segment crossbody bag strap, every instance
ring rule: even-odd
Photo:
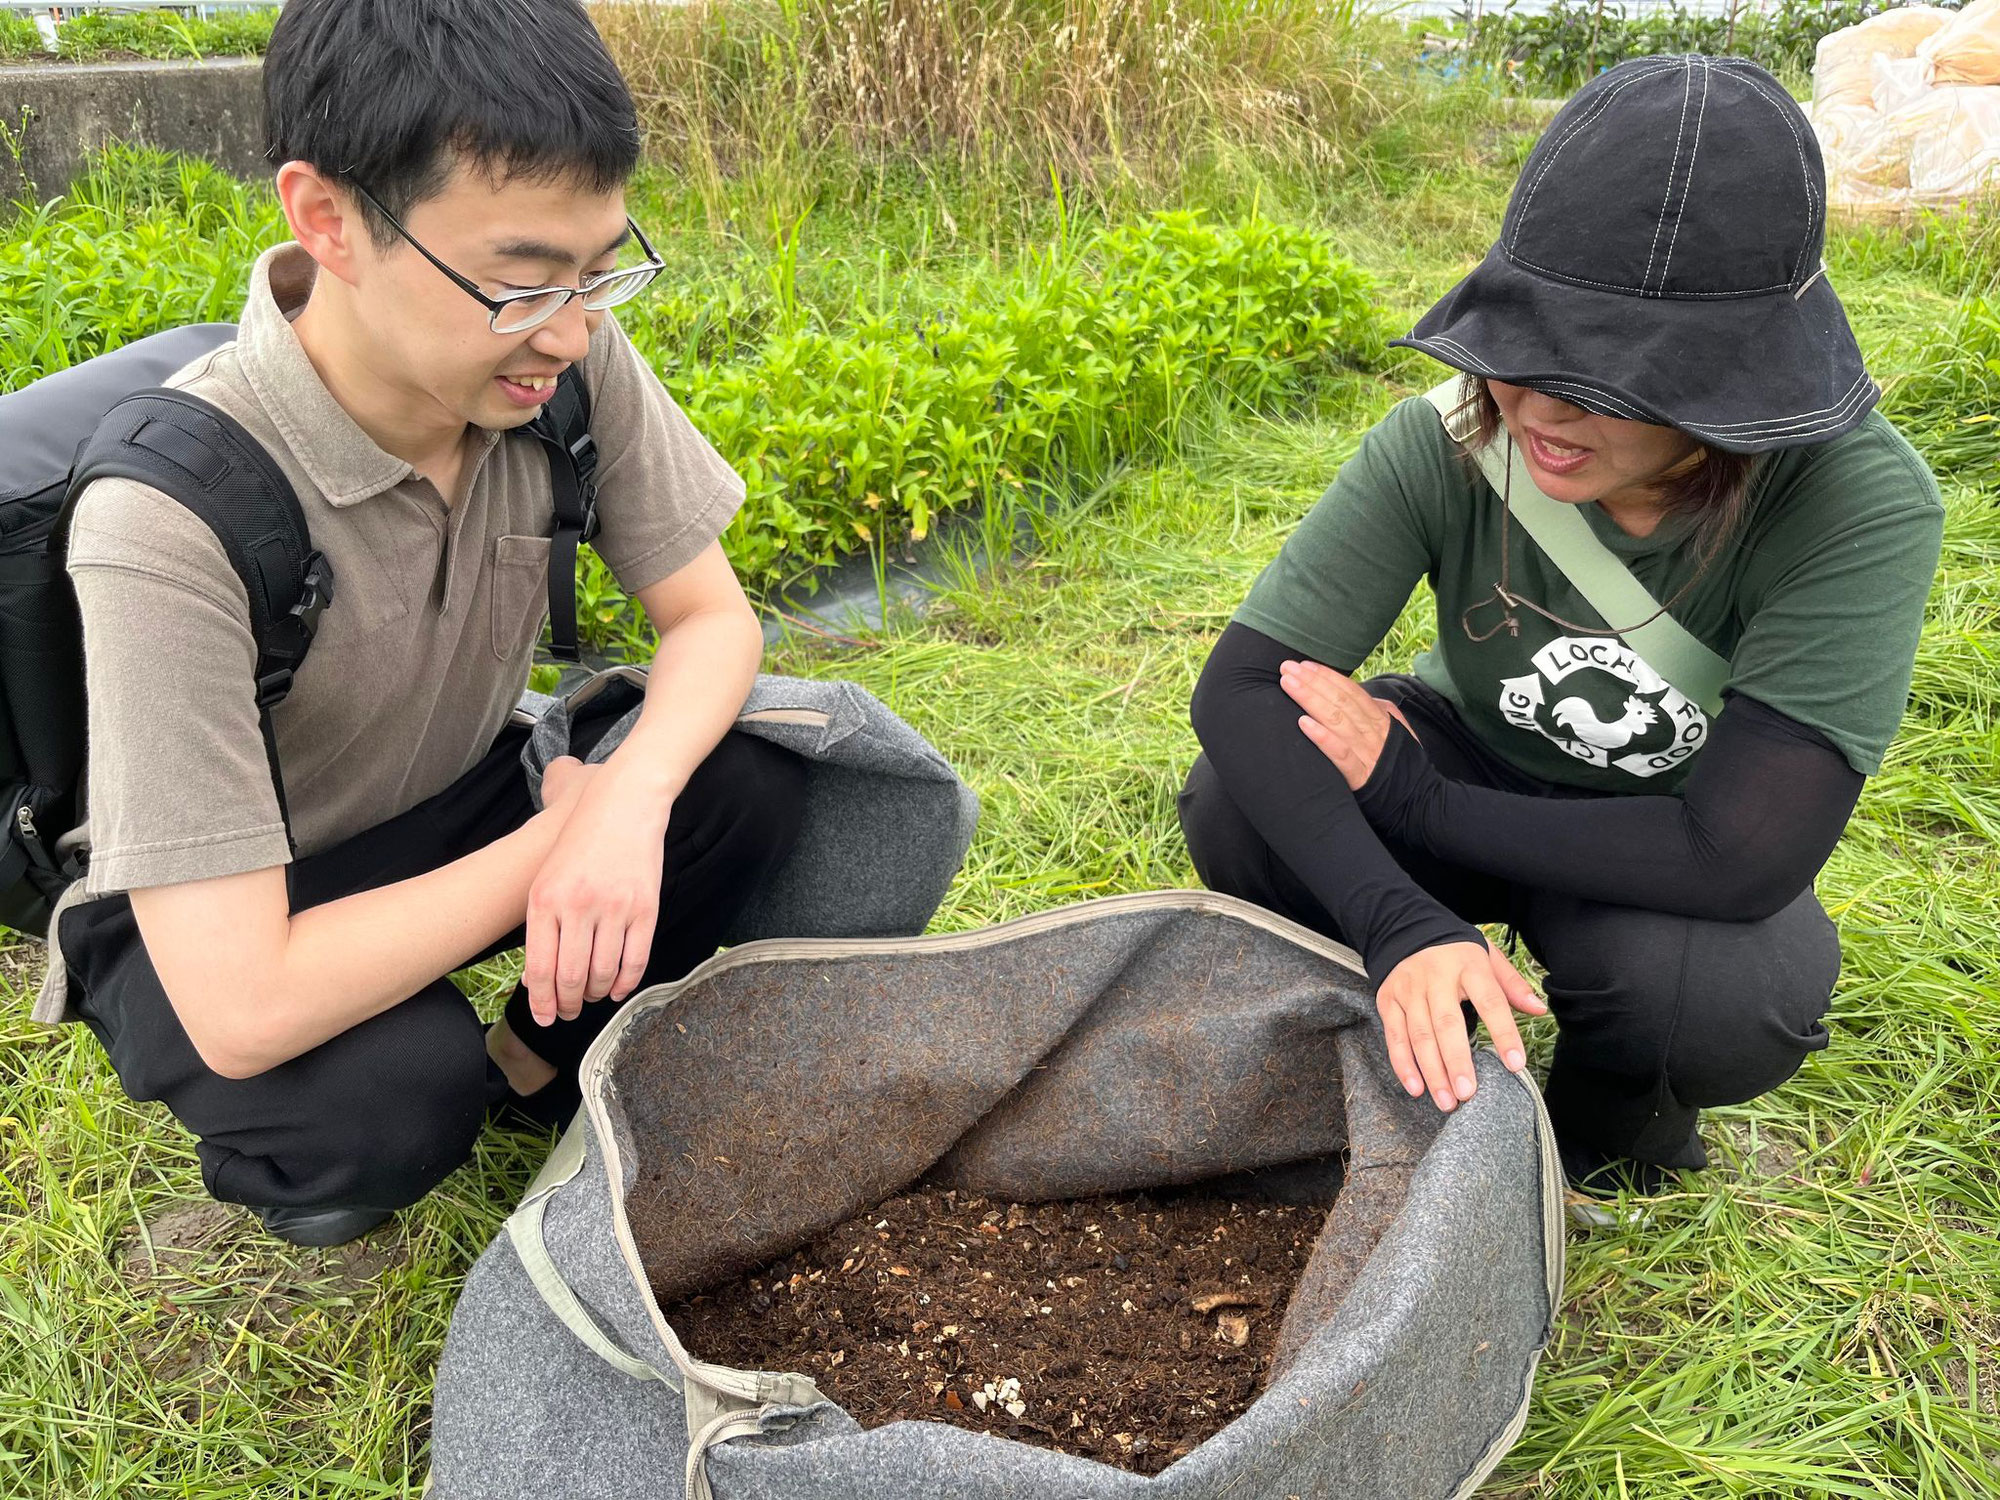
[[[1712,716],[1719,714],[1730,665],[1673,618],[1594,532],[1578,508],[1552,499],[1533,482],[1517,445],[1495,442],[1473,449],[1477,423],[1473,407],[1462,399],[1462,381],[1455,376],[1425,394],[1450,436],[1470,452],[1496,493],[1507,497],[1508,508],[1546,555],[1608,624],[1620,619],[1646,622],[1618,633],[1662,677]]]

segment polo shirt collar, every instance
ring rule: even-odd
[[[288,318],[304,306],[318,268],[301,245],[290,241],[264,252],[255,263],[236,343],[240,367],[263,408],[306,475],[331,506],[346,507],[388,490],[414,474],[411,464],[381,449],[327,391]]]

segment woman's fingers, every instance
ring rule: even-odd
[[[580,1016],[590,971],[595,925],[587,920],[573,920],[561,923],[555,967],[556,1009],[561,1019],[572,1020]]]
[[[611,917],[602,917],[596,924],[583,999],[587,1002],[599,1001],[609,996],[622,971],[626,934],[624,922]]]
[[[1409,1031],[1411,1050],[1434,1101],[1441,1110],[1448,1112],[1457,1106],[1458,1096],[1441,1050],[1433,1013],[1420,989],[1403,1008],[1405,1023]]]
[[[1285,662],[1280,666],[1280,683],[1284,690],[1311,715],[1330,727],[1365,724],[1380,712],[1380,705],[1349,677],[1315,662]]]
[[[1351,789],[1358,789],[1366,780],[1368,769],[1364,756],[1342,732],[1327,728],[1310,715],[1302,715],[1298,722],[1303,733],[1335,766]]]
[[[1468,965],[1462,977],[1466,995],[1486,1025],[1493,1046],[1509,1069],[1518,1073],[1525,1067],[1525,1051],[1510,1011],[1507,997],[1489,968],[1475,962]]]
[[[1408,1031],[1401,1005],[1378,995],[1378,1012],[1381,1017],[1392,1067],[1406,1090],[1413,1098],[1422,1096],[1425,1091],[1424,1080],[1411,1048]]]
[[[1461,970],[1458,974],[1449,974],[1434,981],[1430,990],[1431,1015],[1443,1064],[1456,1102],[1468,1101],[1476,1090],[1476,1079],[1469,1040],[1461,1006],[1465,991]]]

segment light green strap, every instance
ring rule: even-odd
[[[634,1379],[659,1381],[677,1389],[676,1383],[619,1347],[599,1327],[562,1278],[547,1249],[542,1227],[547,1203],[554,1192],[577,1175],[586,1159],[585,1124],[580,1111],[535,1179],[519,1208],[509,1217],[506,1228],[518,1256],[545,1303],[584,1345],[620,1372]]]
[[[1729,662],[1708,648],[1668,613],[1596,535],[1577,507],[1551,499],[1533,482],[1517,445],[1505,444],[1512,466],[1496,441],[1471,451],[1486,478],[1545,554],[1610,626],[1620,620],[1647,621],[1618,633],[1658,674],[1713,716],[1720,713],[1722,689],[1729,675]],[[1469,407],[1461,400],[1461,379],[1454,377],[1425,394],[1454,440],[1466,445],[1474,435]]]

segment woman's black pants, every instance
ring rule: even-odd
[[[1821,1023],[1839,967],[1839,944],[1832,923],[1809,889],[1770,918],[1739,923],[1706,920],[1609,904],[1515,884],[1455,866],[1385,839],[1389,852],[1422,888],[1467,922],[1511,925],[1547,972],[1544,988],[1560,1032],[1543,1092],[1558,1135],[1605,1154],[1680,1168],[1707,1165],[1696,1127],[1699,1108],[1745,1102],[1777,1087],[1829,1039]],[[1198,759],[1180,798],[1181,820],[1196,870],[1207,887],[1246,899],[1337,940],[1344,940],[1321,905],[1241,814],[1210,762]],[[1382,677],[1367,683],[1370,692],[1396,703],[1443,774],[1473,784],[1520,791],[1525,778],[1474,738],[1442,697],[1410,678]]]
[[[103,1045],[129,1097],[164,1102],[194,1135],[204,1183],[217,1199],[262,1207],[395,1209],[414,1203],[466,1159],[506,1079],[487,1059],[484,1024],[449,977],[441,976],[408,999],[299,1056],[253,1077],[235,1080],[210,1071],[188,1039],[152,967],[126,897],[84,903],[64,914],[61,936],[75,1006]],[[665,841],[660,911],[643,984],[679,978],[711,954],[748,897],[790,852],[804,808],[804,762],[768,742],[731,731],[692,776],[676,802]],[[286,871],[293,911],[417,876],[469,854],[521,826],[534,813],[520,756],[527,732],[510,727],[470,772],[429,800],[345,842],[294,862]],[[556,1068],[562,1085],[619,1008],[606,1000],[585,1004],[579,1017],[542,1028],[529,1015],[525,991],[517,988],[505,1010],[513,1032]],[[519,928],[481,957],[523,945]]]

